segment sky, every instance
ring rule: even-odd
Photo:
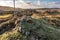
[[[31,8],[29,7],[36,8],[60,8],[60,0],[16,0],[16,4],[15,2],[17,8],[20,8],[18,7],[23,8],[25,7],[26,8]],[[13,0],[0,0],[0,6],[8,6],[13,7]]]

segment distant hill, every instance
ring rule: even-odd
[[[13,11],[15,9],[12,7],[4,6],[0,6],[0,11]],[[20,10],[20,8],[16,8],[15,10]],[[22,10],[22,9],[21,8],[21,10]]]
[[[37,10],[42,11],[40,10],[44,11],[51,10],[49,11],[53,10],[56,10],[60,12],[60,8],[46,8],[34,9],[25,9],[17,8],[15,9],[16,11],[27,10],[25,11]],[[13,7],[4,6],[0,6],[0,11],[14,11],[14,9]]]
[[[11,7],[3,6],[0,6],[0,11],[6,11],[15,10]]]

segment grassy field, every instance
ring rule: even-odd
[[[60,17],[59,14],[56,15],[53,15],[51,14],[50,16],[49,14],[45,15],[44,14],[42,15],[40,13],[39,14],[37,14],[36,13],[31,16],[34,24],[35,23],[35,25],[32,25],[27,22],[23,23],[23,25],[21,26],[26,27],[28,31],[31,30],[35,32],[38,33],[38,36],[40,36],[41,37],[41,40],[45,40],[46,39],[46,40],[60,40],[60,28],[59,27],[60,27],[60,24],[59,24],[60,23]],[[10,17],[11,17],[11,19],[9,19],[8,21],[5,21],[5,22],[0,23],[0,33],[1,31],[4,31],[4,32],[2,32],[2,34],[0,34],[0,40],[28,40],[26,39],[26,36],[21,34],[21,33],[18,32],[17,28],[18,27],[17,24],[15,24],[16,20],[21,17],[20,16],[17,17],[16,15],[15,18],[10,16],[12,16],[12,14],[7,14],[7,15],[0,15],[0,19],[4,20],[3,19],[6,19]],[[37,29],[38,26],[40,29]],[[31,39],[33,36],[28,39]],[[19,16],[20,14],[18,14]],[[19,23],[19,21],[17,23]],[[55,25],[54,27],[53,25]],[[36,29],[35,31],[34,29]],[[56,16],[58,16],[56,17]],[[52,25],[52,24],[54,24]],[[16,25],[14,26],[14,25]],[[13,25],[14,24],[14,25]],[[41,28],[40,27],[41,27]],[[6,30],[7,29],[7,30]],[[5,31],[4,30],[5,30]]]

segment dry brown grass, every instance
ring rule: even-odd
[[[2,15],[1,14],[0,19],[4,19],[9,17],[13,14],[8,14],[6,15]]]

